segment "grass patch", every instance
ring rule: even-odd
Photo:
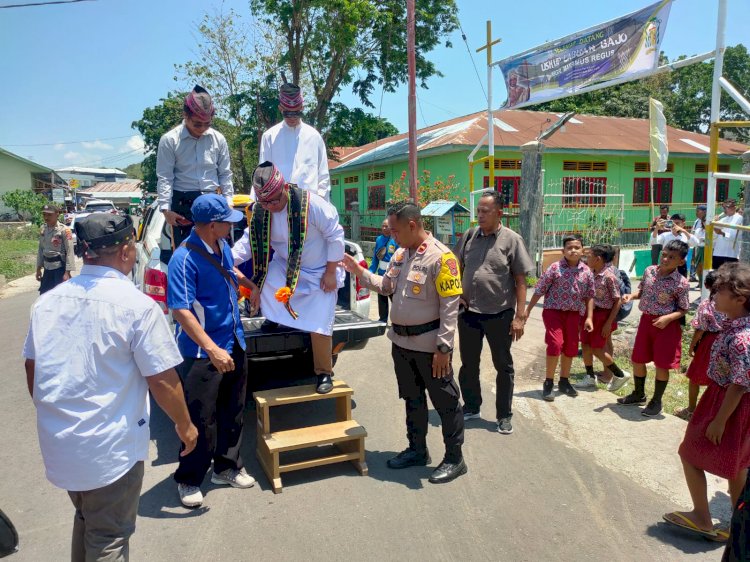
[[[689,382],[685,375],[691,359],[688,354],[689,345],[692,338],[693,332],[690,322],[694,314],[690,312],[686,317],[686,325],[683,329],[681,367],[680,372],[671,371],[669,382],[662,400],[664,413],[671,415],[677,410],[688,406],[688,392]],[[578,357],[573,360],[571,371],[571,382],[575,383],[581,380],[586,374],[582,358]],[[646,395],[650,398],[654,391],[655,369],[651,363],[647,367],[647,373],[645,389]],[[614,360],[621,369],[632,372],[632,366],[629,355],[616,354]],[[631,393],[634,388],[632,378],[625,387],[613,393],[617,396],[624,396]],[[601,372],[601,363],[594,358],[594,367],[597,372]],[[598,388],[603,390],[607,388],[604,384],[598,383]],[[701,392],[706,389],[702,387]]]
[[[36,255],[38,248],[38,228],[24,228],[22,229],[0,229],[0,273],[9,281],[34,273],[36,267]]]

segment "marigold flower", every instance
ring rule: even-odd
[[[249,288],[244,286],[240,286],[239,289],[239,293],[241,297],[248,299],[252,296],[252,290]]]
[[[291,288],[287,287],[282,287],[276,291],[275,295],[275,299],[279,302],[287,304],[292,294]]]

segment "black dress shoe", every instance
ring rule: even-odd
[[[447,483],[466,473],[467,471],[467,467],[463,458],[461,460],[455,463],[444,460],[433,472],[429,478],[429,483]]]
[[[317,376],[317,383],[316,392],[320,394],[326,394],[332,391],[333,385],[331,375],[327,374],[322,374]]]
[[[402,469],[414,466],[427,466],[431,461],[428,450],[419,451],[409,448],[387,461],[387,466],[392,469]]]

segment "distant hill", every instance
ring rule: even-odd
[[[137,162],[121,169],[127,174],[128,178],[143,180],[144,178],[141,163]]]

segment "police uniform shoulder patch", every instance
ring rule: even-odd
[[[394,262],[399,265],[404,261],[404,248],[399,248],[395,253],[391,261]]]
[[[448,297],[462,294],[462,289],[460,271],[456,258],[453,253],[449,251],[443,254],[441,258],[441,266],[435,282],[438,294],[442,297]]]
[[[65,236],[67,240],[72,240],[72,234],[70,229],[69,228],[65,228]]]
[[[421,255],[424,254],[428,246],[428,241],[424,241],[418,248],[416,253],[417,255]]]

